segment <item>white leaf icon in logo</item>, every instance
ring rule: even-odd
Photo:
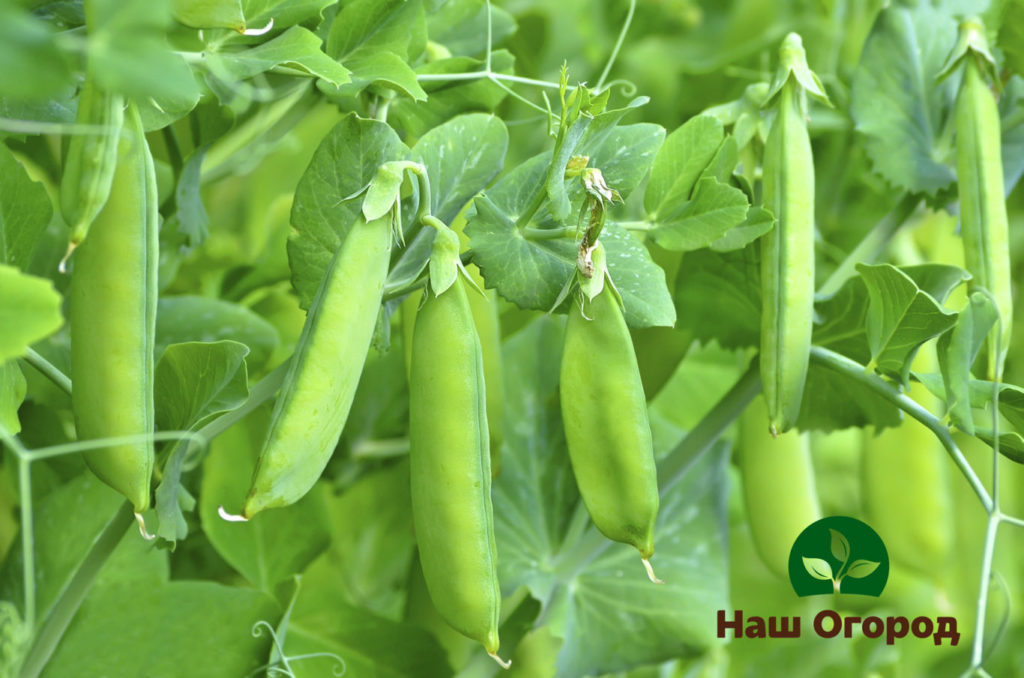
[[[859,559],[861,560],[855,560],[850,566],[846,574],[848,576],[857,579],[864,578],[868,576],[878,568],[879,564],[878,562]]]
[[[814,558],[802,557],[803,564],[807,572],[816,579],[828,581],[833,579],[832,569],[828,562],[819,558]]]

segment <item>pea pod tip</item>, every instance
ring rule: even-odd
[[[660,579],[656,576],[652,566],[648,558],[642,558],[642,562],[645,568],[647,575],[651,582],[655,583],[660,585],[666,583]]]
[[[134,516],[138,524],[141,536],[147,541],[151,541],[155,539],[155,535],[148,533],[146,527],[144,518],[141,513],[135,511]]]
[[[218,515],[224,520],[230,522],[248,522],[249,519],[243,515],[232,514],[227,512],[221,504],[218,508]]]
[[[509,669],[511,666],[511,660],[504,660],[495,652],[488,651],[488,655],[494,659],[503,669]]]

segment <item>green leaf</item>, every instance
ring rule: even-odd
[[[713,250],[721,252],[738,250],[753,242],[773,228],[775,224],[775,219],[771,212],[759,207],[750,207],[747,211],[745,220],[727,231],[720,237],[708,246]]]
[[[240,32],[246,29],[245,19],[240,0],[172,0],[171,5],[172,14],[177,21],[187,26],[195,28],[225,28]]]
[[[413,137],[419,137],[458,114],[469,111],[493,111],[507,95],[506,91],[488,79],[479,78],[468,80],[445,80],[425,81],[421,85],[427,96],[427,101],[418,101],[402,98],[393,102],[389,111],[389,120]],[[456,57],[427,63],[417,67],[416,74],[442,74],[480,71],[483,65],[482,61],[466,57]],[[514,58],[507,50],[499,50],[492,53],[491,69],[496,73],[511,74],[513,70]]]
[[[1016,432],[999,433],[999,452],[1007,458],[1019,464],[1024,464],[1024,436]],[[984,430],[980,428],[976,427],[975,432],[976,437],[983,441],[991,447],[994,447],[994,437],[991,429]]]
[[[699,181],[692,200],[682,203],[675,212],[661,212],[655,225],[649,233],[652,240],[665,249],[673,251],[688,251],[709,246],[723,238],[730,230],[743,224],[747,215],[749,205],[746,195],[740,190],[707,176]]]
[[[412,157],[427,167],[432,197],[431,213],[446,224],[451,224],[466,203],[487,186],[502,169],[508,144],[508,133],[502,120],[496,116],[480,113],[473,113],[456,117],[424,134],[412,149]]]
[[[937,347],[940,368],[946,388],[946,403],[949,416],[953,424],[966,433],[974,435],[974,425],[971,410],[971,368],[987,336],[998,320],[998,310],[989,297],[981,293],[972,293],[969,298],[968,303],[960,313],[952,330],[942,335],[938,340]]]
[[[277,584],[299,573],[328,547],[329,539],[323,486],[317,486],[300,501],[292,505],[260,513],[247,522],[227,522],[218,515],[220,505],[232,513],[239,513],[249,487],[256,461],[256,452],[261,448],[269,416],[268,408],[261,408],[233,426],[215,440],[203,464],[203,482],[200,495],[199,513],[203,529],[211,544],[224,559],[253,585],[261,590],[272,593]]]
[[[330,85],[338,86],[350,81],[349,70],[323,52],[320,37],[301,26],[293,26],[270,41],[252,48],[233,52],[223,52],[210,57],[216,57],[227,71],[236,79],[244,80],[282,65],[291,67],[315,77],[321,78]]]
[[[425,16],[420,0],[354,0],[345,5],[333,21],[326,43],[326,53],[345,64],[352,58],[387,52],[398,56],[402,61],[413,60],[420,56],[425,46],[426,36]]]
[[[308,309],[330,261],[362,209],[359,200],[346,200],[367,186],[384,162],[407,159],[409,151],[391,127],[378,121],[362,119],[351,113],[340,121],[321,141],[296,189],[291,218],[295,232],[288,242],[288,253],[295,287],[299,294],[301,307]]]
[[[16,361],[10,360],[0,364],[0,428],[9,434],[16,435],[21,431],[21,424],[18,415],[18,410],[25,399],[27,386],[25,378],[19,366]]]
[[[796,426],[802,431],[835,431],[853,427],[865,427],[870,425],[880,429],[900,425],[902,421],[900,410],[858,380],[836,373],[812,360],[805,385],[805,392],[814,394],[812,398],[803,398]]]
[[[50,280],[25,274],[13,267],[0,264],[0,341],[0,363],[24,355],[30,345],[57,331],[64,322],[60,311],[62,300]]]
[[[50,221],[53,212],[50,200],[42,183],[32,181],[23,167],[5,145],[0,145],[0,176],[4,177],[0,184],[0,264],[10,264],[24,270],[28,269],[37,244]]]
[[[418,678],[443,678],[452,675],[444,650],[433,635],[426,630],[412,624],[390,620],[349,602],[335,565],[325,554],[308,568],[301,581],[299,595],[290,617],[284,652],[289,656],[326,652],[332,655],[291,662],[296,678],[319,678],[343,673],[347,676],[408,676]]]
[[[85,472],[50,493],[34,507],[34,540],[37,623],[41,625],[82,565],[90,550],[108,526],[115,522],[118,510],[124,503],[124,498],[89,472]],[[19,539],[7,555],[0,571],[0,599],[13,601],[24,615],[23,555]]]
[[[169,345],[190,342],[215,342],[225,340],[242,343],[251,351],[246,362],[257,368],[265,363],[279,343],[278,331],[267,320],[245,307],[220,299],[188,295],[163,297],[158,301],[155,354],[158,358]]]
[[[173,344],[167,347],[156,366],[154,377],[154,395],[156,403],[156,420],[158,428],[164,430],[195,430],[223,413],[236,409],[247,398],[248,390],[245,357],[249,351],[245,345],[232,341],[219,341],[210,343],[194,342]]]
[[[192,152],[185,162],[175,188],[175,197],[177,230],[185,239],[185,246],[193,248],[203,243],[209,235],[209,219],[200,192],[201,168],[207,147],[201,147]]]
[[[1019,75],[1024,75],[1024,0],[1007,0],[1004,7],[1001,25],[998,38],[998,44],[1003,49],[1007,66]]]
[[[850,545],[846,537],[836,530],[830,528],[830,549],[833,557],[841,563],[845,564],[849,558],[850,554]]]
[[[949,14],[932,8],[928,3],[921,3],[911,9],[895,6],[884,9],[879,15],[865,44],[860,62],[853,78],[851,111],[857,131],[865,135],[866,149],[877,171],[890,183],[913,192],[925,192],[933,195],[952,184],[956,174],[945,161],[950,149],[939,146],[939,137],[955,91],[953,82],[936,83],[936,79],[957,34],[956,23]]]
[[[663,497],[655,537],[658,550],[652,564],[667,584],[655,588],[647,579],[635,548],[606,541],[591,526],[584,536],[565,540],[572,507],[582,512],[571,476],[557,403],[558,373],[562,335],[561,323],[542,316],[506,342],[503,350],[507,394],[505,419],[516,424],[506,428],[502,473],[494,483],[495,530],[500,554],[499,574],[504,590],[512,591],[524,584],[539,600],[546,600],[553,633],[567,636],[557,663],[557,675],[574,676],[618,671],[665,657],[698,652],[715,643],[713,629],[705,621],[726,603],[728,584],[725,562],[726,535],[723,531],[726,458],[721,447],[696,460],[681,481]]]
[[[868,363],[871,358],[871,351],[868,345],[866,329],[866,322],[869,300],[868,292],[863,277],[855,276],[846,281],[836,294],[827,299],[815,301],[815,314],[821,320],[815,324],[812,339],[814,344],[828,348],[863,364]]]
[[[755,247],[741,250],[721,253],[705,249],[686,253],[677,277],[674,299],[678,321],[677,328],[692,332],[695,338],[703,343],[716,340],[725,348],[753,347],[759,345],[761,308],[760,273]]]
[[[645,208],[652,220],[660,222],[664,217],[663,212],[676,212],[688,201],[699,178],[716,156],[724,138],[723,124],[716,118],[706,114],[693,117],[666,137],[654,160],[644,199]]]
[[[334,4],[335,0],[242,0],[244,15],[247,19],[247,26],[254,27],[263,27],[273,19],[275,29],[281,29],[301,23],[316,25],[320,23],[324,8]]]
[[[195,678],[235,678],[248,675],[264,663],[271,642],[267,632],[257,634],[252,631],[257,621],[276,620],[281,610],[272,598],[260,592],[206,581],[175,581],[156,586],[149,583],[110,587],[101,594],[89,597],[69,627],[42,676],[55,678],[80,674],[84,666],[95,675],[124,676],[159,676],[186,675]]]
[[[815,579],[827,581],[832,580],[833,576],[832,569],[828,562],[823,559],[817,558],[802,557],[802,561],[806,571]]]
[[[146,101],[147,97],[191,98],[198,99],[199,90],[191,70],[182,57],[170,50],[164,34],[172,22],[168,0],[96,0],[90,3],[90,16],[94,18],[87,46],[87,60],[90,72],[99,84],[109,90],[124,93]]]
[[[466,233],[474,252],[474,261],[481,269],[489,287],[496,287],[502,296],[521,307],[545,311],[551,310],[566,282],[575,272],[577,243],[568,238],[546,239],[528,239],[515,225],[512,216],[522,214],[543,188],[551,157],[545,152],[530,159],[499,180],[495,186],[474,200],[467,217]],[[600,237],[605,246],[610,274],[623,298],[627,323],[634,328],[671,324],[676,320],[671,298],[665,285],[664,271],[654,263],[643,244],[619,226],[607,224]],[[640,124],[611,129],[580,144],[579,151],[591,157],[591,165],[601,169],[610,186],[626,196],[640,182],[657,145],[661,143],[663,130],[656,125]],[[543,206],[531,222],[553,228],[557,223]],[[568,194],[575,201],[582,201],[583,190],[578,181],[571,182]]]
[[[15,2],[0,3],[0,71],[10,76],[0,79],[0,96],[24,100],[41,100],[58,93],[71,82],[71,70],[65,56],[55,41],[50,27]],[[4,171],[5,183],[8,175]]]
[[[845,575],[857,579],[865,578],[874,572],[881,563],[874,561],[859,559],[852,562]]]
[[[400,56],[390,52],[377,52],[347,59],[345,63],[350,70],[350,82],[336,87],[327,85],[323,80],[317,82],[319,89],[329,96],[344,98],[356,96],[370,85],[378,85],[404,94],[415,101],[426,100],[427,95],[419,84],[415,72]]]
[[[447,0],[434,12],[427,14],[427,31],[431,41],[444,45],[453,56],[474,56],[485,52],[487,48],[487,25],[488,11],[484,0]],[[504,8],[492,5],[490,9],[492,46],[500,45],[504,39],[515,33],[516,22],[513,16]]]
[[[940,301],[920,288],[908,274],[888,264],[874,265],[857,264],[857,270],[864,279],[870,300],[866,320],[867,337],[871,353],[871,365],[883,371],[900,375],[904,380],[915,351],[921,344],[951,328],[956,323],[956,314],[942,308]],[[932,266],[936,268],[947,269],[951,277],[964,278],[964,273],[955,267]]]
[[[595,116],[583,112],[556,142],[551,161],[546,177],[545,188],[550,202],[549,211],[559,221],[566,219],[572,210],[566,186],[565,171],[571,156],[579,154],[586,155],[586,147],[597,148],[604,142],[610,132],[627,113],[647,103],[647,97],[638,97],[621,108],[603,112]],[[598,164],[591,164],[602,169]],[[616,188],[609,180],[609,185]]]

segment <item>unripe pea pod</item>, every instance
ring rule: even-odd
[[[657,475],[645,395],[630,335],[614,287],[608,281],[589,301],[572,305],[566,329],[560,376],[560,402],[569,455],[580,494],[591,518],[600,532],[610,539],[631,545],[639,550],[650,579],[657,581],[649,562],[654,552],[654,528],[659,505]],[[595,275],[604,276],[603,253],[594,251]]]
[[[794,431],[774,437],[770,436],[768,411],[763,397],[759,396],[746,407],[739,421],[739,455],[737,461],[743,486],[743,496],[752,538],[757,552],[767,567],[780,578],[787,579],[790,549],[802,530],[821,517],[807,434]]]
[[[808,367],[813,323],[814,276],[814,169],[812,152],[806,125],[805,90],[824,98],[820,84],[807,67],[799,35],[789,34],[780,49],[781,64],[768,101],[777,101],[776,116],[766,140],[763,164],[763,203],[776,217],[775,227],[761,238],[762,274],[762,313],[760,366],[764,397],[768,408],[770,429],[775,433],[784,432],[794,425],[799,414]]]
[[[84,240],[92,224],[109,198],[118,157],[119,139],[124,122],[124,97],[99,89],[88,76],[79,95],[76,124],[100,129],[74,135],[70,141],[62,175],[59,194],[61,211],[65,222],[71,227],[68,254]]]
[[[421,563],[429,594],[440,616],[457,631],[481,643],[490,655],[507,667],[497,654],[499,647],[498,629],[501,595],[497,574],[497,549],[494,534],[488,425],[485,394],[483,355],[463,281],[458,277],[439,293],[429,289],[415,320],[410,375],[410,465],[412,510]],[[457,238],[455,256],[450,265],[457,266]],[[431,283],[438,279],[432,270]]]
[[[372,339],[388,269],[392,238],[391,218],[386,215],[367,222],[360,214],[331,261],[308,313],[301,336],[272,415],[267,437],[258,458],[251,488],[242,512],[246,519],[267,508],[287,506],[301,499],[316,483],[330,459],[346,421]]]
[[[999,114],[995,98],[985,82],[982,67],[990,58],[984,40],[984,29],[976,18],[961,25],[962,40],[971,46],[964,53],[964,78],[956,103],[956,149],[961,232],[967,269],[972,275],[970,286],[984,288],[992,294],[1002,322],[1002,333],[992,332],[988,344],[988,379],[996,379],[1010,345],[1013,313],[1012,282],[1007,212],[1005,199]]]
[[[501,447],[503,443],[504,395],[504,385],[501,346],[501,328],[496,293],[492,290],[485,290],[483,294],[469,295],[469,302],[482,351],[486,392],[486,398],[492,477],[496,478],[501,473]],[[476,266],[471,264],[465,267],[471,278],[480,289],[484,290],[484,280]]]
[[[862,494],[866,516],[883,540],[895,561],[934,577],[941,576],[947,569],[952,537],[949,527],[953,520],[945,450],[934,434],[917,420],[906,417],[899,426],[864,435],[861,460]],[[920,351],[914,365],[915,369],[926,373],[936,371],[937,365],[933,345],[925,345]],[[909,396],[933,411],[940,404],[921,383],[914,381],[909,388]]]
[[[125,118],[124,133],[118,139],[116,165],[107,201],[96,217],[90,235],[77,252],[70,290],[70,326],[73,386],[72,404],[80,440],[151,434],[154,428],[153,371],[157,284],[159,215],[155,171],[137,108],[130,104]],[[141,439],[135,442],[113,445],[84,453],[86,462],[99,478],[126,496],[139,514],[150,505],[150,482],[154,461],[153,441]]]

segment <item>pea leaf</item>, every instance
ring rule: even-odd
[[[316,487],[303,499],[290,506],[260,513],[247,522],[227,522],[219,516],[218,509],[222,504],[228,511],[239,512],[249,487],[256,460],[256,455],[262,444],[269,415],[267,408],[260,408],[229,429],[215,440],[203,464],[203,482],[199,500],[199,514],[203,530],[218,554],[253,585],[263,591],[272,593],[277,584],[303,571],[328,546],[327,516],[322,487]]]
[[[955,172],[945,161],[950,149],[941,145],[939,137],[955,91],[955,84],[948,79],[942,82],[935,81],[950,49],[956,40],[956,24],[948,13],[933,8],[927,3],[920,3],[911,8],[891,6],[880,12],[865,43],[860,62],[853,76],[851,111],[858,132],[864,135],[866,149],[877,171],[890,183],[913,192],[923,192],[933,195],[949,186],[955,179]]]
[[[663,248],[674,251],[688,251],[710,246],[725,237],[730,230],[741,225],[746,220],[749,204],[743,191],[709,177],[699,180],[692,199],[680,204],[674,212],[661,214],[650,232],[651,239]],[[759,228],[766,223],[762,216]],[[772,222],[768,221],[769,228]]]
[[[233,341],[219,341],[210,343],[194,342],[169,345],[157,364],[154,375],[154,392],[156,404],[156,419],[158,428],[165,430],[195,430],[223,413],[236,409],[246,399],[248,392],[245,358],[249,351],[245,346]]]
[[[177,21],[187,26],[195,28],[224,28],[242,32],[246,27],[245,21],[240,0],[172,0],[171,5],[172,14]]]
[[[40,100],[58,93],[71,82],[71,70],[65,56],[57,45],[49,26],[36,18],[19,3],[3,2],[0,8],[0,72],[17,75],[17,77],[4,77],[0,83],[0,95],[25,100]]]
[[[651,221],[661,221],[660,214],[677,212],[690,198],[699,178],[715,157],[724,138],[723,124],[715,117],[706,114],[693,117],[666,137],[654,160],[644,198],[645,207]]]
[[[547,311],[555,304],[563,287],[575,270],[577,244],[569,238],[529,238],[515,224],[516,215],[522,214],[544,187],[551,156],[545,153],[532,158],[498,181],[494,187],[475,199],[467,215],[466,233],[474,252],[474,261],[481,269],[489,287],[495,287],[502,296],[521,307]],[[664,280],[664,271],[654,263],[643,244],[620,227],[609,222],[602,231],[601,240],[605,246],[610,274],[623,298],[627,322],[634,327],[671,325],[676,317]],[[615,128],[579,145],[578,151],[589,156],[591,166],[599,168],[610,186],[626,197],[644,176],[655,149],[661,142],[663,130],[655,125],[639,124]],[[560,223],[551,216],[546,207],[541,207],[531,223],[551,227]],[[572,181],[567,192],[574,202],[582,199],[582,188]]]
[[[76,675],[85,666],[99,675],[181,675],[219,677],[248,675],[264,663],[271,641],[267,633],[255,634],[252,629],[258,621],[275,619],[281,613],[275,601],[262,592],[205,581],[174,581],[155,586],[148,582],[107,588],[100,595],[90,596],[69,627],[42,675],[47,676]]]
[[[448,0],[435,11],[427,15],[427,30],[431,40],[442,45],[454,56],[474,56],[485,52],[487,48],[488,18],[488,9],[484,0]],[[490,9],[492,45],[500,45],[503,40],[513,34],[517,28],[515,18],[504,8],[492,5]]]
[[[731,252],[716,252],[705,249],[687,253],[677,276],[674,298],[679,328],[692,332],[695,338],[704,343],[715,340],[727,348],[759,346],[761,309],[760,274],[756,248]]]
[[[998,43],[1004,52],[1008,66],[1019,75],[1024,75],[1024,0],[1008,0],[1005,4],[998,39]]]
[[[923,284],[940,296],[934,296],[915,282],[908,273],[912,267],[905,272],[887,263],[875,266],[858,264],[856,268],[865,281],[870,301],[866,318],[866,327],[871,356],[870,366],[898,375],[905,381],[910,362],[916,350],[923,342],[944,332],[956,323],[956,314],[942,309],[941,302],[952,288],[968,277],[960,268],[950,266],[930,265],[914,269],[920,276]]]
[[[501,119],[493,115],[475,113],[458,116],[424,134],[412,149],[412,157],[425,165],[429,176],[433,203],[431,207],[432,214],[447,224],[451,223],[469,200],[486,187],[502,169],[508,144],[508,133]]]
[[[24,270],[29,268],[37,242],[49,223],[53,212],[49,198],[42,184],[31,180],[24,168],[5,145],[0,145],[0,176],[5,177],[0,184],[0,264],[10,264]]]
[[[960,312],[953,328],[938,339],[937,348],[940,368],[946,388],[948,413],[954,425],[973,436],[974,430],[969,391],[971,382],[971,368],[988,334],[998,320],[998,311],[988,297],[980,293],[970,294],[967,306]]]
[[[16,435],[21,431],[21,425],[18,416],[18,410],[25,398],[27,386],[25,378],[19,366],[16,361],[10,360],[0,364],[0,427],[9,434]]]
[[[422,82],[421,86],[427,97],[426,102],[402,98],[395,101],[389,110],[389,119],[412,136],[417,137],[460,113],[470,111],[493,111],[508,93],[487,78],[468,80],[439,80]],[[441,74],[479,71],[483,65],[482,61],[467,57],[456,57],[425,63],[417,68],[416,74]],[[496,73],[512,74],[514,57],[507,50],[498,50],[492,53],[491,69]]]
[[[0,363],[24,355],[30,345],[57,331],[64,322],[60,311],[62,299],[49,280],[25,274],[13,267],[0,264],[0,337]]]
[[[385,162],[407,159],[409,151],[391,127],[378,121],[362,119],[351,113],[340,121],[319,144],[296,189],[291,218],[295,233],[287,244],[294,285],[299,294],[301,307],[308,309],[329,263],[360,212],[360,201],[348,199],[367,185],[375,175],[379,166]]]
[[[241,0],[248,27],[263,27],[272,19],[276,30],[302,23],[319,24],[324,8],[334,4],[334,0]]]
[[[229,74],[239,80],[247,79],[281,65],[289,66],[312,76],[321,78],[330,84],[336,86],[349,82],[349,70],[323,52],[320,38],[310,31],[300,26],[293,26],[273,39],[252,48],[239,51],[218,53],[210,55],[211,60],[216,58]]]
[[[243,306],[219,299],[189,295],[162,297],[158,302],[155,354],[158,358],[169,345],[190,342],[213,342],[227,340],[245,345],[250,350],[247,360],[251,366],[261,366],[266,362],[279,343],[278,333],[274,326],[257,314]]]
[[[804,390],[805,395],[801,402],[801,409],[797,421],[797,428],[802,431],[835,431],[853,427],[864,427],[872,425],[880,429],[901,424],[901,411],[879,396],[861,382],[835,372],[812,360],[809,368]]]

